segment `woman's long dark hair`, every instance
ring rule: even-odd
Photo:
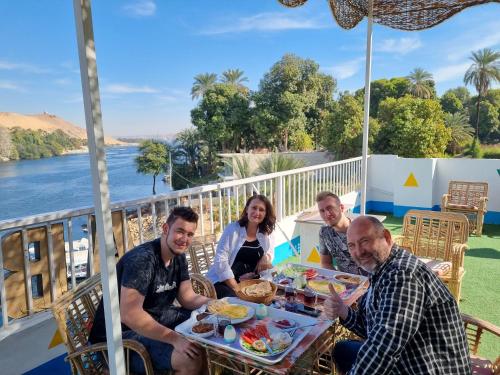
[[[258,226],[259,231],[269,235],[274,231],[275,227],[276,218],[273,206],[267,197],[259,194],[251,197],[247,200],[246,204],[238,222],[240,226],[247,226],[248,222],[248,217],[247,210],[251,202],[255,199],[259,200],[265,204],[266,214],[263,221]]]

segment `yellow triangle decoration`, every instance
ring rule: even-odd
[[[63,344],[63,342],[62,338],[58,329],[56,329],[56,331],[54,334],[48,347],[48,349],[51,349],[58,345]]]
[[[320,256],[318,250],[315,248],[317,247],[313,247],[307,259],[308,262],[316,263],[320,263]]]
[[[405,183],[404,184],[405,187],[418,187],[419,185],[413,173],[410,173]]]

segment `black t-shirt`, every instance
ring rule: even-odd
[[[176,256],[172,259],[168,267],[166,267],[161,257],[161,249],[160,238],[138,246],[125,254],[117,264],[118,291],[120,296],[121,286],[134,289],[144,296],[143,309],[162,325],[172,328],[178,313],[171,310],[177,310],[172,304],[177,295],[181,281],[189,280],[187,260],[184,254]],[[105,324],[103,304],[102,299],[98,307],[89,339],[90,343],[105,341]],[[122,332],[131,329],[122,323]]]
[[[265,252],[257,239],[253,241],[245,241],[239,250],[233,263],[232,267],[231,267],[236,280],[239,282],[239,277],[244,274],[250,272],[254,272],[258,262],[262,257]]]

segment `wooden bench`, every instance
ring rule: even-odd
[[[409,210],[404,217],[402,235],[395,237],[395,243],[421,258],[445,262],[449,262],[450,270],[439,276],[440,278],[448,287],[458,303],[460,299],[461,287],[462,278],[465,272],[463,265],[464,261],[464,255],[467,248],[468,232],[468,221],[464,214],[456,213],[447,213],[434,211],[420,210]]]
[[[444,212],[456,212],[465,214],[469,221],[469,231],[481,237],[488,196],[488,183],[483,182],[449,181],[448,193],[443,195],[442,199],[441,210]]]

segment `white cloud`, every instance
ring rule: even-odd
[[[152,94],[157,93],[160,91],[152,87],[146,86],[134,86],[127,84],[110,84],[103,87],[102,91],[105,93],[118,94]]]
[[[62,79],[57,79],[53,82],[58,85],[65,86],[71,84],[72,81],[70,79],[66,78],[60,78]]]
[[[471,36],[468,32],[460,36],[449,43],[449,45],[453,47],[448,54],[448,59],[451,61],[457,61],[469,56],[471,55],[471,51],[476,51],[485,48],[497,47],[500,43],[500,31],[498,28],[498,24],[490,26],[486,26],[484,31],[481,31],[473,36]]]
[[[303,17],[280,13],[263,13],[248,17],[238,18],[235,23],[211,28],[201,31],[201,34],[213,35],[217,34],[234,33],[253,31],[275,31],[299,29],[319,29],[329,27],[328,24],[319,22],[317,19],[307,19]]]
[[[362,68],[362,64],[365,60],[364,56],[356,59],[351,60],[338,64],[334,65],[330,67],[325,67],[321,69],[331,74],[336,78],[339,79],[346,79],[351,77],[355,75]]]
[[[463,63],[451,65],[444,66],[436,69],[432,72],[435,82],[439,83],[440,82],[448,81],[463,77],[466,71],[471,64],[470,62],[463,62]]]
[[[23,63],[11,62],[4,60],[0,60],[0,70],[17,70],[29,73],[41,74],[50,73],[50,70],[46,69],[30,64]]]
[[[131,16],[140,17],[146,17],[153,16],[156,12],[156,5],[154,1],[150,0],[137,0],[127,4],[122,7],[125,13]]]
[[[414,36],[415,37],[404,37],[397,39],[387,39],[383,40],[375,46],[374,50],[378,52],[384,52],[395,53],[404,55],[421,47],[422,43],[418,37]]]
[[[24,91],[24,89],[20,86],[17,84],[11,82],[5,81],[0,81],[0,90],[5,90],[20,91]]]

